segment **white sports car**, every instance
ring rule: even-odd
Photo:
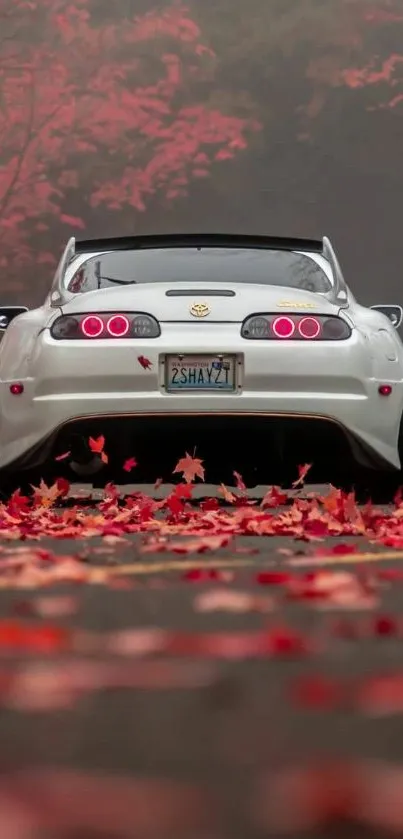
[[[164,450],[173,469],[176,456],[195,448],[211,467],[227,445],[234,457],[246,440],[251,448],[248,461],[257,481],[269,482],[288,475],[284,463],[296,465],[308,462],[325,464],[328,479],[344,479],[354,468],[367,477],[400,476],[403,398],[403,346],[398,333],[403,314],[401,306],[380,305],[367,308],[359,304],[346,284],[330,241],[278,238],[254,235],[168,234],[68,242],[44,305],[36,309],[0,307],[0,327],[5,332],[0,347],[0,476],[7,485],[39,472],[45,479],[52,470],[106,478],[110,467],[118,468],[133,454],[142,468],[141,455],[151,440],[151,451]],[[103,460],[87,441],[105,437]],[[170,431],[172,443],[167,453],[166,436]]]

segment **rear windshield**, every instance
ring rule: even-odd
[[[288,251],[245,248],[241,249],[195,248],[175,248],[113,251],[88,259],[77,271],[69,282],[68,290],[74,293],[82,293],[126,284],[165,283],[219,282],[228,284],[237,283],[251,283],[304,289],[315,293],[328,293],[332,288],[330,280],[319,265],[309,256]]]

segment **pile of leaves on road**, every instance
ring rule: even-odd
[[[235,536],[285,536],[311,543],[320,542],[328,537],[364,537],[371,542],[396,549],[403,549],[403,498],[400,492],[395,497],[393,507],[386,511],[373,505],[370,501],[362,507],[357,504],[355,495],[330,486],[326,494],[300,493],[310,466],[299,467],[300,475],[289,494],[276,486],[271,487],[260,502],[250,497],[240,474],[234,472],[235,488],[220,484],[219,497],[204,498],[196,507],[192,500],[195,477],[204,480],[204,468],[201,460],[186,454],[172,472],[183,474],[183,482],[177,483],[164,499],[158,500],[140,491],[121,496],[113,483],[106,484],[101,500],[92,500],[91,495],[74,497],[67,480],[61,477],[50,487],[42,480],[27,496],[16,490],[7,501],[0,502],[0,539],[9,541],[38,540],[44,537],[85,540],[98,536],[112,543],[133,534],[145,534],[142,552],[204,553],[233,545]],[[162,484],[158,479],[154,487],[159,488]],[[189,537],[186,543],[177,537]],[[45,550],[42,559],[49,558]]]
[[[236,488],[229,488],[221,484],[218,490],[224,505],[218,497],[204,498],[196,508],[191,503],[195,476],[204,481],[204,468],[201,460],[187,455],[178,462],[172,474],[182,473],[183,478],[162,501],[140,492],[120,497],[118,489],[111,483],[106,484],[102,500],[91,503],[91,494],[75,498],[70,495],[70,483],[61,477],[50,487],[42,480],[38,486],[33,486],[29,497],[16,490],[6,502],[0,503],[0,538],[8,540],[40,539],[45,536],[60,539],[120,536],[136,533],[154,534],[153,551],[165,551],[164,538],[172,535],[216,537],[211,542],[194,540],[187,550],[173,545],[168,548],[178,552],[201,552],[228,544],[232,537],[239,535],[272,536],[288,536],[307,541],[318,541],[329,536],[362,536],[390,547],[403,548],[403,498],[400,492],[395,496],[393,509],[386,512],[373,506],[370,501],[363,507],[358,506],[354,493],[346,493],[331,486],[325,495],[309,493],[301,497],[296,490],[302,487],[310,466],[299,467],[299,477],[293,484],[293,495],[275,486],[271,487],[260,502],[250,497],[240,474],[234,472]],[[161,480],[156,480],[155,489],[161,487]],[[136,459],[130,458],[131,469]]]
[[[403,544],[403,500],[399,493],[386,511],[370,503],[359,507],[354,496],[330,486],[323,495],[302,492],[309,465],[301,466],[292,491],[288,493],[273,485],[260,502],[250,496],[240,474],[234,473],[235,488],[220,487],[221,499],[208,496],[195,505],[192,498],[195,477],[204,480],[203,461],[186,453],[173,470],[184,478],[161,501],[139,491],[123,496],[113,484],[107,484],[99,501],[73,496],[67,480],[59,479],[50,488],[42,481],[27,497],[17,490],[0,508],[0,588],[23,591],[58,585],[79,586],[86,583],[127,590],[138,587],[143,578],[160,575],[160,585],[168,585],[166,573],[191,585],[201,584],[202,590],[194,593],[193,610],[202,616],[215,612],[237,615],[252,613],[264,620],[264,628],[254,632],[198,633],[163,632],[151,627],[145,633],[132,629],[121,642],[126,655],[155,653],[206,658],[231,659],[305,655],[323,650],[323,637],[291,630],[276,618],[284,606],[294,602],[323,613],[343,612],[346,617],[331,624],[330,635],[342,638],[403,636],[403,624],[382,613],[383,594],[403,577],[403,568],[383,566],[382,558],[399,557]],[[68,594],[17,602],[15,620],[0,622],[0,651],[49,654],[67,651],[77,654],[96,652],[98,643],[107,650],[109,639],[93,637],[54,626],[19,625],[17,619],[43,618],[50,620],[76,614],[76,597]],[[275,542],[268,558],[259,554],[256,537],[272,537]],[[67,553],[56,549],[61,540],[79,540],[77,550]],[[359,551],[358,540],[363,538],[374,546],[372,552]],[[293,547],[278,547],[275,537],[291,537]],[[38,543],[45,536],[57,541],[53,549]],[[348,621],[348,612],[361,613],[361,623]],[[253,537],[246,546],[242,543],[243,536]],[[135,458],[130,458],[130,468],[135,468]]]

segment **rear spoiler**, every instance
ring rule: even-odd
[[[110,238],[102,238],[90,240],[76,240],[76,254],[99,251],[126,250],[146,249],[199,247],[256,248],[283,250],[291,251],[300,250],[322,253],[324,243],[320,240],[296,238],[276,237],[261,235],[208,233],[184,234],[157,234]]]
[[[54,305],[60,305],[72,296],[64,288],[63,282],[66,269],[75,257],[82,254],[124,250],[197,247],[256,248],[314,253],[322,256],[330,263],[334,279],[334,287],[329,297],[341,305],[346,305],[347,297],[347,288],[334,250],[328,238],[316,239],[285,237],[277,237],[262,235],[206,233],[157,234],[77,240],[73,236],[68,242],[59,264],[52,287],[50,301]]]

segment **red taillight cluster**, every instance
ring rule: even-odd
[[[244,338],[257,340],[261,339],[272,340],[301,340],[305,341],[324,340],[342,340],[351,336],[352,332],[351,328],[345,320],[335,316],[319,316],[289,314],[285,315],[265,314],[256,314],[246,319],[242,326],[241,334]]]
[[[321,323],[317,318],[310,316],[304,317],[298,320],[287,316],[281,316],[274,319],[271,324],[274,335],[278,338],[290,338],[294,337],[296,332],[301,337],[305,339],[315,339],[320,335],[321,329]]]
[[[160,328],[158,322],[150,315],[142,313],[105,313],[100,314],[86,314],[64,315],[56,319],[52,325],[50,330],[52,337],[58,340],[97,339],[148,338],[157,338],[160,334]]]
[[[83,335],[88,338],[99,338],[106,328],[107,333],[112,337],[125,337],[129,331],[130,325],[129,319],[124,315],[113,315],[105,322],[100,316],[94,315],[90,315],[81,320],[80,327]]]

